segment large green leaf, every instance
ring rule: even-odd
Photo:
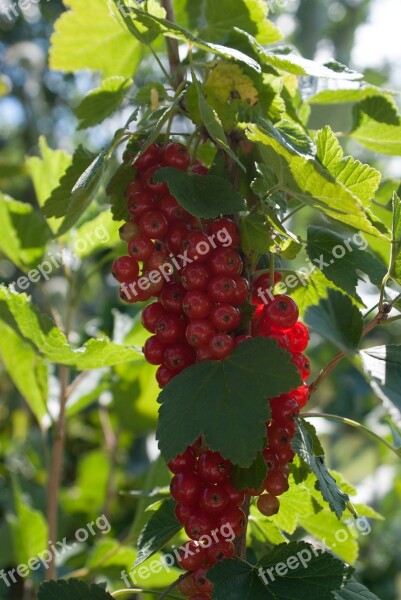
[[[143,529],[139,537],[138,544],[138,554],[133,567],[137,567],[165,546],[171,538],[179,532],[182,526],[177,520],[174,513],[175,503],[171,498],[162,503],[158,509],[153,513],[150,519]]]
[[[331,510],[335,513],[339,520],[349,501],[349,496],[341,491],[332,475],[329,472],[325,464],[324,456],[315,454],[315,446],[313,437],[317,434],[309,424],[307,428],[301,419],[296,419],[297,427],[296,433],[292,443],[292,448],[311,469],[317,478],[320,492],[329,505]]]
[[[275,342],[263,337],[241,343],[227,359],[220,361],[198,363],[181,373],[171,381],[161,393],[159,399],[161,405],[157,436],[162,454],[167,462],[181,453],[203,433],[208,446],[241,467],[249,467],[263,447],[266,435],[265,422],[269,419],[270,411],[267,399],[289,391],[300,384],[299,375],[290,360],[290,355],[277,347]]]
[[[51,233],[48,226],[40,213],[33,208],[30,204],[17,201],[8,196],[0,193],[0,221],[2,228],[2,233],[0,237],[0,251],[11,261],[22,270],[27,271],[32,267],[36,266],[41,260],[44,254],[46,244],[50,237]]]
[[[248,123],[247,137],[252,141],[258,143],[261,154],[265,163],[275,170],[280,187],[309,205],[335,220],[377,237],[385,237],[372,224],[366,213],[360,200],[317,161],[296,151],[271,124],[264,122],[262,126]]]
[[[349,86],[344,82],[339,89],[324,89],[318,92],[308,99],[308,104],[329,104],[356,103],[370,97],[385,94],[392,94],[395,93],[388,90],[381,90],[380,88],[361,82],[356,87],[354,82],[350,82]]]
[[[352,138],[369,149],[387,155],[401,155],[401,119],[397,112],[396,105],[390,100],[382,96],[376,96],[365,99],[354,107],[354,125],[350,134]]]
[[[84,69],[99,71],[106,77],[118,76],[129,77],[134,73],[140,59],[141,51],[140,45],[126,29],[122,16],[116,6],[108,0],[63,0],[68,10],[63,13],[55,25],[55,31],[51,39],[50,58],[50,65],[52,69],[70,72],[75,72]]]
[[[248,489],[259,490],[267,474],[267,465],[262,453],[258,453],[256,458],[249,468],[244,468],[234,466],[231,475],[231,480],[234,486],[239,490],[244,490]]]
[[[38,591],[38,600],[113,600],[113,597],[101,586],[93,584],[88,584],[81,580],[72,578],[67,580],[49,581],[41,584]]]
[[[285,47],[264,53],[262,56],[263,61],[279,70],[288,72],[298,76],[310,76],[320,78],[325,78],[347,80],[358,80],[364,76],[334,61],[323,64],[307,59],[298,54],[294,53],[291,48]]]
[[[357,233],[352,236],[345,237],[327,228],[310,226],[308,232],[306,251],[311,261],[324,273],[325,277],[331,281],[337,286],[352,296],[356,296],[356,287],[361,279],[360,273],[366,273],[373,284],[380,287],[387,270],[384,264],[374,255],[366,250],[368,243],[362,234]]]
[[[225,41],[233,27],[239,27],[251,34],[262,44],[272,44],[282,39],[282,35],[275,25],[267,18],[268,10],[268,4],[263,0],[238,0],[234,3],[229,0],[220,0],[218,3],[213,0],[206,0],[205,13],[207,25],[200,31],[200,36],[207,40],[212,42]]]
[[[386,408],[392,411],[394,406],[401,412],[401,346],[391,345],[368,348],[360,352],[364,369],[374,390],[382,400]]]
[[[354,352],[358,345],[361,338],[363,326],[363,321],[361,313],[353,304],[350,298],[340,292],[333,290],[328,290],[328,298],[320,301],[319,305],[310,307],[306,312],[305,319],[310,327],[324,338],[330,341],[340,349],[346,352]]]
[[[155,181],[162,181],[167,182],[170,192],[185,209],[193,215],[203,218],[214,218],[221,214],[227,214],[239,212],[245,209],[245,202],[241,195],[234,189],[230,182],[220,177],[211,175],[203,176],[188,173],[181,170],[170,168],[162,168],[154,176]]]
[[[78,129],[84,129],[99,124],[114,113],[120,106],[129,89],[132,85],[132,79],[127,79],[123,77],[110,77],[102,82],[99,88],[97,88],[88,93],[74,110],[74,114],[80,121]]]
[[[214,597],[220,600],[289,600],[293,598],[300,600],[333,600],[332,592],[341,587],[346,568],[343,563],[328,553],[316,550],[311,545],[304,542],[292,542],[288,544],[281,544],[273,548],[271,552],[261,558],[255,567],[239,559],[225,560],[211,568],[208,572],[208,577],[215,585]]]
[[[341,590],[334,592],[334,596],[335,600],[381,600],[363,585],[352,578]]]
[[[364,206],[368,206],[373,198],[380,184],[381,178],[380,172],[373,168],[349,156],[344,157],[344,152],[338,140],[329,126],[317,132],[316,138],[317,156],[321,163],[333,176],[338,181],[344,184],[353,194],[359,198]]]

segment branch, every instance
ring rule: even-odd
[[[174,39],[166,37],[166,41],[171,75],[174,89],[177,89],[182,82],[183,78],[181,71],[181,63],[179,54],[179,50],[178,41]],[[166,17],[171,23],[175,23],[175,18],[174,11],[171,0],[162,0],[162,5],[166,12]]]
[[[321,371],[313,383],[309,386],[310,394],[312,395],[328,377],[345,356],[345,351],[339,351],[333,358]],[[362,338],[366,336],[367,334],[385,321],[392,307],[385,303],[379,310],[375,318],[364,327],[362,334]]]

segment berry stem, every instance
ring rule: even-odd
[[[335,415],[322,413],[307,412],[300,415],[303,419],[306,418],[324,418],[328,420],[335,421],[348,425],[355,428],[359,429],[364,432],[370,437],[375,440],[379,441],[383,444],[400,458],[401,456],[401,449],[398,449],[393,446],[386,440],[367,427],[357,422],[347,418]]]
[[[339,351],[333,358],[321,371],[313,383],[309,386],[310,394],[313,394],[327,378],[345,356],[345,351]],[[362,334],[362,338],[366,336],[371,331],[384,322],[387,318],[388,314],[391,309],[391,305],[384,304],[380,309],[375,318],[364,327]]]

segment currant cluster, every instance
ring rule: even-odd
[[[207,577],[207,570],[219,561],[232,557],[234,553],[233,538],[240,535],[245,531],[247,519],[241,508],[246,494],[237,490],[230,481],[232,465],[219,454],[208,449],[201,450],[201,439],[182,454],[167,464],[173,475],[170,488],[172,497],[176,502],[175,515],[183,525],[190,540],[184,547],[183,556],[179,561],[181,567],[193,573],[188,578],[182,581],[179,588],[181,592],[195,600],[209,599],[213,586]],[[223,532],[230,532],[231,541],[227,539],[228,535],[223,537]],[[210,537],[214,531],[214,538]]]
[[[178,143],[171,143],[164,147],[153,144],[135,161],[136,177],[126,190],[127,206],[132,219],[120,229],[121,238],[128,243],[128,255],[116,259],[113,264],[113,275],[121,283],[120,296],[127,302],[145,301],[156,296],[157,301],[147,306],[142,315],[143,326],[153,335],[145,342],[144,353],[148,363],[159,366],[156,377],[160,387],[164,387],[173,377],[193,363],[204,360],[218,360],[226,357],[243,337],[233,335],[240,325],[241,318],[239,308],[248,299],[249,287],[247,280],[242,276],[243,261],[236,249],[240,242],[237,226],[233,220],[223,217],[208,221],[200,221],[184,210],[170,193],[166,184],[153,182],[153,174],[164,165],[190,171],[203,175],[207,174],[207,168],[198,162],[190,168],[190,157],[185,146]]]

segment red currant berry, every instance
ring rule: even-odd
[[[198,471],[199,475],[205,482],[217,484],[226,481],[230,475],[232,466],[230,462],[222,457],[220,453],[207,450],[200,457],[198,463]]]
[[[171,345],[183,339],[185,335],[185,323],[180,316],[173,314],[166,314],[157,321],[155,332],[156,335],[161,342],[166,345]]]
[[[157,321],[166,313],[162,305],[158,302],[153,302],[144,309],[142,313],[142,326],[146,329],[151,333],[155,333]]]
[[[213,565],[223,560],[228,559],[233,557],[235,551],[234,546],[232,542],[228,540],[223,540],[215,543],[206,549],[206,555],[210,563]]]
[[[139,261],[146,261],[151,257],[154,252],[154,245],[152,241],[148,237],[144,235],[138,235],[129,242],[128,250],[130,255],[134,258]]]
[[[120,227],[119,232],[120,239],[128,244],[131,240],[135,238],[139,233],[139,229],[137,225],[137,224],[132,221],[127,221],[124,225]]]
[[[261,335],[267,338],[272,339],[276,341],[278,346],[288,351],[290,350],[290,343],[289,339],[286,334],[283,333],[278,331],[269,331],[268,333],[264,333],[262,329],[261,331]]]
[[[299,314],[298,308],[296,304],[289,296],[283,295],[278,295],[263,308],[262,321],[264,325],[281,330],[286,330],[291,328],[297,321]]]
[[[224,484],[225,489],[227,494],[228,494],[229,504],[240,507],[244,503],[245,499],[245,492],[237,490],[228,479]]]
[[[277,397],[270,400],[270,403],[272,420],[279,425],[285,426],[286,424],[299,414],[299,406],[291,396],[287,395],[284,395]]]
[[[222,331],[231,331],[237,328],[240,324],[241,320],[241,316],[239,310],[233,306],[229,304],[221,304],[212,308],[210,312],[210,320],[212,324],[217,330]]]
[[[198,175],[203,176],[207,176],[209,172],[209,170],[205,165],[201,164],[196,164],[191,168],[191,172]]]
[[[167,195],[162,197],[158,205],[159,209],[163,211],[170,222],[181,221],[187,218],[188,214],[178,203],[174,197],[170,195]]]
[[[142,233],[152,239],[161,239],[167,234],[168,228],[168,222],[166,217],[161,211],[157,210],[151,210],[142,215],[139,221],[139,227]]]
[[[201,568],[194,572],[192,576],[195,585],[199,591],[208,594],[212,592],[214,587],[213,583],[207,578],[207,568]]]
[[[197,595],[198,594],[198,590],[193,580],[192,576],[184,578],[178,583],[177,588],[177,589],[183,596],[188,597],[193,597],[193,595]]]
[[[198,348],[197,349],[196,354],[196,358],[197,362],[200,362],[208,360],[215,360],[215,356],[214,355],[209,347],[210,346],[202,346]]]
[[[213,334],[209,341],[208,348],[210,352],[212,358],[216,360],[220,360],[225,358],[230,355],[234,347],[234,342],[230,335],[223,333],[217,333]]]
[[[225,525],[231,527],[234,532],[235,537],[237,537],[245,531],[247,523],[247,518],[243,510],[237,507],[232,507],[226,510],[219,518],[218,523],[221,529]]]
[[[157,171],[163,166],[159,164],[157,164],[147,169],[143,176],[144,185],[148,190],[154,194],[164,195],[169,193],[169,189],[167,184],[163,182],[158,182],[154,181],[154,176]]]
[[[275,451],[280,448],[288,445],[291,439],[291,433],[289,427],[279,427],[272,423],[268,427],[268,435],[269,447]]]
[[[181,282],[185,289],[189,290],[199,290],[203,291],[206,287],[208,282],[209,276],[209,272],[204,264],[194,264],[186,266],[182,271],[181,276]]]
[[[176,372],[180,372],[194,363],[195,358],[193,349],[189,345],[185,344],[176,344],[173,346],[169,347],[165,350],[164,359],[164,364],[171,370]]]
[[[165,348],[158,338],[156,336],[152,336],[146,341],[143,349],[145,358],[146,358],[147,362],[153,365],[161,365],[164,360]]]
[[[136,192],[129,195],[127,199],[127,207],[130,214],[133,219],[138,219],[144,214],[148,211],[154,209],[154,202],[152,196],[147,192],[144,191],[140,192]]]
[[[145,171],[154,165],[158,163],[160,156],[160,149],[157,143],[153,143],[134,161],[133,165],[137,170],[141,171]]]
[[[160,251],[153,253],[148,260],[144,263],[144,267],[147,271],[151,271],[156,270],[160,271],[160,269],[163,265],[163,270],[165,270],[172,275],[173,269],[165,253]]]
[[[209,264],[211,272],[217,275],[226,275],[233,276],[238,275],[241,273],[243,266],[242,259],[236,251],[228,248],[221,248],[214,251],[209,260]]]
[[[258,510],[265,516],[270,517],[278,513],[280,507],[280,503],[277,497],[270,494],[263,494],[258,498],[257,503]]]
[[[287,334],[289,336],[291,347],[291,352],[296,353],[301,353],[307,348],[309,341],[309,332],[307,327],[303,323],[298,321],[294,325],[291,329]]]
[[[167,166],[178,169],[183,170],[187,170],[190,164],[190,156],[186,146],[180,143],[172,142],[165,147],[162,152],[162,163]]]
[[[170,252],[176,255],[180,253],[183,241],[183,239],[188,235],[189,229],[186,224],[181,222],[172,223],[167,233],[165,241],[168,248]]]
[[[135,178],[137,179],[131,182],[130,182],[125,191],[125,195],[127,199],[134,194],[138,192],[142,192],[144,191],[144,187],[143,182],[140,178]]]
[[[295,364],[297,367],[301,376],[302,380],[304,381],[309,378],[310,372],[310,362],[309,360],[304,354],[300,353],[294,353],[293,357],[291,362]]]
[[[269,299],[269,290],[271,291],[272,286],[271,277],[270,273],[264,273],[256,278],[253,283],[252,288],[252,303],[259,304],[263,297],[261,292],[264,292]],[[275,271],[273,281],[273,288],[277,283],[281,281],[282,277],[280,273],[276,272]]]
[[[199,593],[197,593],[197,594],[190,596],[189,600],[211,600],[211,596],[207,594]]]
[[[185,290],[181,284],[177,283],[170,283],[165,285],[160,296],[160,302],[163,306],[166,312],[181,314],[182,308],[182,302],[185,292]]]
[[[166,365],[162,365],[157,369],[156,374],[156,379],[160,387],[162,388],[166,386],[176,374],[176,372],[172,371],[165,366]]]
[[[269,471],[278,467],[279,465],[278,458],[276,452],[274,451],[270,448],[265,448],[263,451],[263,456],[266,463],[268,467]]]
[[[188,470],[191,471],[195,469],[196,463],[196,457],[194,451],[189,446],[185,451],[185,452],[179,455],[168,463],[168,468],[173,474],[177,474]]]
[[[204,566],[208,562],[206,550],[199,542],[191,540],[182,546],[179,550],[179,554],[178,563],[181,568],[190,571],[194,571]]]
[[[292,461],[295,456],[295,452],[291,448],[290,444],[288,444],[278,449],[277,450],[277,454],[278,460],[280,467],[282,467],[286,465]]]
[[[209,341],[214,332],[213,328],[209,320],[205,319],[193,319],[188,325],[186,329],[186,339],[189,344],[194,347],[198,348],[206,345]]]
[[[197,474],[191,471],[184,471],[173,476],[170,485],[170,490],[172,498],[177,502],[187,505],[194,505],[197,501],[201,491],[201,481]]]
[[[129,283],[134,281],[138,277],[139,271],[139,267],[138,263],[135,259],[130,256],[124,256],[116,259],[113,263],[112,269],[112,273],[116,280],[122,283]]]
[[[296,390],[291,390],[290,394],[291,398],[293,398],[300,408],[304,408],[308,402],[310,395],[309,387],[308,387],[305,382],[304,384],[296,388],[294,389]]]
[[[185,256],[192,260],[196,260],[201,263],[207,262],[211,252],[211,248],[209,240],[207,236],[204,232],[200,231],[192,231],[183,239],[182,246],[182,250]]]
[[[281,469],[277,468],[278,469],[272,469],[268,474],[265,480],[265,488],[267,492],[273,496],[279,496],[289,489],[288,481],[288,477]]]
[[[228,276],[224,275],[219,275],[212,277],[208,284],[207,291],[209,296],[213,302],[222,303],[230,303],[234,301],[236,290],[236,285],[234,279]]]
[[[249,294],[249,283],[245,278],[235,275],[233,279],[236,285],[236,288],[233,300],[233,304],[240,306],[246,302],[247,302]]]
[[[142,277],[138,279],[138,284],[143,286],[146,289],[149,296],[157,296],[162,289],[164,285],[164,281],[161,276],[160,272],[152,270],[152,271],[147,270],[143,270]]]
[[[227,505],[229,501],[228,495],[223,485],[207,485],[202,491],[200,499],[200,507],[206,512],[210,514],[219,514]]]
[[[195,510],[185,523],[185,531],[189,538],[193,540],[199,540],[202,536],[210,534],[216,524],[212,516],[209,515],[203,511]]]
[[[123,283],[120,288],[119,292],[120,298],[123,302],[125,302],[129,304],[133,304],[137,302],[146,301],[151,296],[147,296],[144,292],[140,291],[140,293],[136,292],[136,294],[130,287],[131,284],[125,285],[127,284]]]
[[[178,521],[183,525],[185,524],[185,523],[192,514],[193,510],[193,507],[178,503],[177,503],[174,510],[175,515]]]
[[[215,234],[214,241],[219,245],[224,245],[225,248],[237,248],[240,244],[240,239],[237,226],[233,220],[226,217],[221,217],[213,220],[209,227],[210,233]]]
[[[193,319],[202,319],[208,316],[210,312],[211,308],[211,302],[208,296],[204,291],[193,290],[187,292],[183,299],[182,306],[183,311],[188,318]]]

